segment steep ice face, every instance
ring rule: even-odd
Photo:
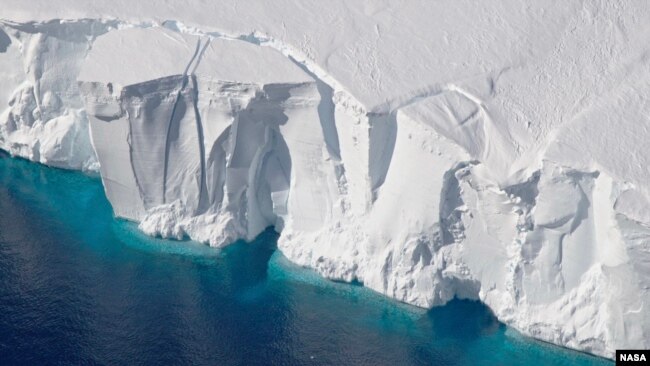
[[[319,228],[328,215],[327,183],[336,182],[334,166],[329,156],[318,114],[319,96],[315,81],[289,60],[274,50],[242,42],[183,35],[164,29],[130,29],[109,34],[96,42],[79,77],[81,88],[91,123],[92,137],[101,165],[101,172],[108,196],[118,215],[143,222],[140,226],[148,233],[180,238],[186,235],[219,247],[241,238],[252,239],[271,224],[281,229],[285,224],[306,232]],[[138,62],[148,70],[143,73],[123,73],[123,60],[139,60],[128,66],[139,70]],[[116,46],[128,48],[128,52],[113,53]]]
[[[477,7],[463,9],[476,21],[459,28],[441,23],[445,33],[429,47],[405,50],[411,60],[436,60],[435,71],[413,75],[425,62],[396,71],[383,54],[393,52],[397,64],[404,65],[396,34],[383,32],[393,24],[382,17],[383,9],[364,9],[374,15],[360,16],[350,4],[359,32],[354,45],[334,40],[331,50],[305,26],[304,44],[263,22],[272,35],[227,35],[174,21],[138,23],[91,21],[22,24],[4,23],[0,41],[2,81],[12,86],[6,100],[18,93],[23,104],[12,101],[0,130],[2,149],[45,163],[78,169],[99,166],[106,192],[117,216],[136,220],[148,234],[177,238],[188,237],[218,246],[253,237],[270,224],[281,232],[278,247],[291,261],[313,268],[328,278],[359,282],[390,297],[423,307],[442,305],[454,297],[478,299],[489,305],[499,319],[528,335],[554,343],[610,357],[616,348],[649,348],[650,318],[644,307],[650,300],[650,214],[646,148],[648,104],[638,91],[647,89],[650,74],[644,64],[643,27],[625,14],[640,13],[616,7],[578,9],[570,3],[541,12],[558,26],[539,30],[535,22],[523,41],[491,23],[490,10]],[[22,96],[23,62],[59,72],[41,72]],[[518,30],[536,16],[531,9],[499,21]],[[55,56],[44,58],[22,46],[29,37],[46,43]],[[477,54],[467,55],[463,31],[480,30],[484,42],[472,43]],[[595,46],[580,48],[580,40],[593,33],[606,34]],[[417,15],[401,26],[408,29],[424,24]],[[421,85],[421,79],[435,78],[436,84],[405,89],[407,84]],[[442,9],[452,13],[463,10],[462,2]],[[344,63],[365,52],[363,61]],[[621,20],[616,26],[606,23],[611,17]],[[320,45],[314,58],[310,45]],[[58,123],[72,112],[77,117]],[[438,49],[439,58],[426,56]]]

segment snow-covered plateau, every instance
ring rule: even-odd
[[[395,299],[423,307],[441,306],[454,297],[476,299],[488,305],[501,321],[533,338],[611,358],[616,349],[650,349],[650,194],[650,3],[642,1],[389,1],[295,0],[235,2],[170,1],[40,1],[4,0],[0,26],[0,147],[14,155],[61,168],[99,172],[116,216],[140,222],[145,233],[173,238],[187,237],[216,246],[253,238],[270,225],[282,234],[277,245],[286,257],[331,279],[357,282]]]

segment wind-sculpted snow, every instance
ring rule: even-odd
[[[488,305],[500,320],[529,336],[611,358],[616,348],[650,348],[650,312],[645,311],[650,280],[650,177],[647,172],[648,104],[644,92],[650,83],[644,22],[634,17],[643,9],[575,3],[507,12],[458,2],[441,9],[434,3],[422,12],[441,11],[457,17],[463,28],[441,18],[432,31],[442,34],[425,47],[398,37],[427,29],[424,14],[405,19],[403,8],[362,9],[350,4],[347,13],[333,3],[331,11],[314,4],[296,12],[322,11],[325,18],[355,19],[353,41],[320,38],[296,16],[278,28],[252,13],[250,21],[269,33],[251,32],[244,22],[237,34],[231,19],[219,14],[224,25],[177,20],[90,20],[17,23],[6,21],[0,25],[0,79],[3,84],[0,99],[8,104],[0,116],[0,147],[16,155],[51,165],[75,169],[99,169],[107,195],[117,216],[137,221],[146,233],[172,238],[188,237],[217,247],[254,237],[271,225],[281,234],[277,247],[290,259],[332,279],[357,282],[398,300],[425,307],[441,305],[455,297],[477,299]],[[292,29],[304,30],[304,39],[290,33]],[[585,44],[592,34],[606,35]]]

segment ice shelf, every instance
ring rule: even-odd
[[[643,2],[615,3],[528,1],[356,2],[252,2],[244,8],[188,0],[173,6],[157,1],[96,1],[91,5],[72,0],[50,3],[7,0],[0,24],[0,147],[11,154],[58,167],[99,172],[116,216],[137,221],[145,233],[172,238],[188,237],[217,247],[252,238],[271,225],[281,234],[278,245],[284,256],[331,279],[357,282],[395,299],[423,307],[440,306],[455,297],[481,300],[500,320],[527,335],[553,343],[611,358],[616,349],[650,349],[650,294],[650,152],[646,143],[650,138],[649,5]]]

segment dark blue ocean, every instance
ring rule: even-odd
[[[269,229],[251,243],[240,242],[220,251],[190,241],[180,242],[153,239],[140,234],[134,224],[114,219],[99,180],[78,173],[53,169],[0,155],[0,364],[38,365],[57,364],[154,365],[498,365],[607,365],[608,361],[528,339],[499,323],[484,305],[462,300],[428,311],[401,304],[378,295],[362,287],[323,280],[310,271],[290,264],[275,248],[277,235]]]

